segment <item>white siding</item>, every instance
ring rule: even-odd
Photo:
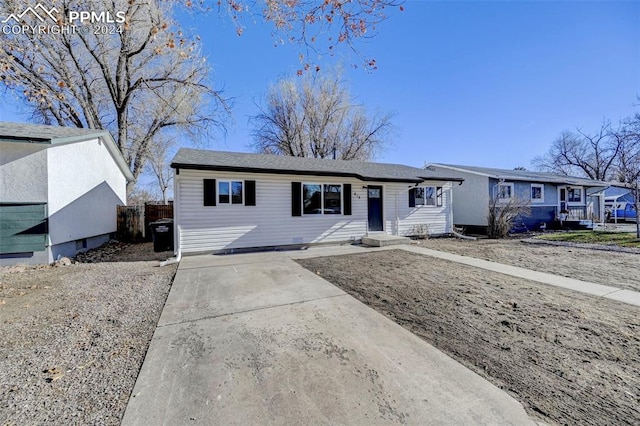
[[[30,202],[47,203],[47,158],[46,147],[41,144],[10,142],[0,143],[0,202]]]
[[[430,221],[429,228],[438,233],[448,232],[448,207],[436,208],[408,208],[408,184],[364,182],[351,178],[306,176],[203,171],[181,169],[176,178],[176,236],[182,253],[225,250],[255,247],[328,242],[341,242],[360,238],[366,234],[367,218],[367,190],[362,186],[379,184],[384,187],[384,207],[385,233],[397,233],[399,222],[401,234],[412,223]],[[291,210],[291,182],[343,184],[351,184],[352,215],[313,215],[293,217]],[[230,205],[203,206],[203,179],[230,180],[256,180],[256,206]],[[396,194],[399,190],[398,203],[396,210]]]
[[[457,170],[452,170],[432,165],[429,168],[437,171],[441,170],[445,172],[455,174],[463,178],[464,182],[460,185],[454,183],[452,188],[453,192],[453,221],[456,225],[479,226],[487,226],[487,221],[488,209],[490,198],[489,178],[485,176],[481,176]]]
[[[126,203],[126,178],[100,138],[86,141],[52,146],[47,149],[48,157],[48,204],[50,239],[52,245],[109,233],[116,231],[116,205]]]
[[[460,185],[454,185],[453,190],[453,212],[455,224],[477,226],[487,226],[487,218],[490,199],[489,179],[487,177],[461,173],[459,174],[466,180]]]
[[[398,235],[412,235],[414,226],[427,224],[429,235],[440,235],[450,233],[452,228],[451,223],[450,207],[451,193],[451,184],[447,182],[428,182],[420,185],[427,186],[443,187],[443,201],[441,207],[433,206],[423,206],[409,207],[409,190],[412,185],[408,184],[387,184],[386,188],[390,189],[385,193],[386,206],[385,211],[386,214],[385,219],[387,233]]]

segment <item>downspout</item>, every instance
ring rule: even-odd
[[[174,225],[173,229],[174,249],[174,257],[168,259],[164,261],[160,262],[159,266],[163,267],[169,265],[179,263],[181,259],[181,253],[179,237],[180,235],[179,204],[180,197],[179,188],[179,169],[176,168],[174,171],[174,177],[173,181],[174,187],[173,217]]]
[[[399,220],[398,201],[398,192],[396,189],[395,196],[395,204],[396,222],[396,226],[395,235],[398,236],[399,236]]]
[[[449,181],[449,208],[450,232],[454,234],[454,224],[453,203],[453,183]]]
[[[174,177],[173,181],[174,185],[174,204],[173,202],[174,210],[174,252],[177,262],[180,262],[181,258],[180,236],[181,234],[181,223],[179,215],[180,208],[180,188],[179,169],[174,169]]]

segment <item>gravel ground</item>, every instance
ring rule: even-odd
[[[112,242],[103,248],[81,255],[70,266],[52,266],[0,268],[0,397],[0,425],[42,424],[119,424],[171,285],[177,266],[158,267],[158,260],[165,260],[171,253],[153,253],[151,244],[129,245]]]

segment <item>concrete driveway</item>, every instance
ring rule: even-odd
[[[183,258],[123,419],[123,425],[250,424],[533,424],[519,403],[505,393],[401,327],[294,262],[294,252],[215,256],[209,255]],[[310,250],[300,256],[310,256]]]

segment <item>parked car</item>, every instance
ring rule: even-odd
[[[635,222],[637,217],[636,209],[634,204],[629,202],[624,201],[615,203],[616,202],[608,202],[605,199],[605,212],[607,216],[607,221],[628,221]]]

